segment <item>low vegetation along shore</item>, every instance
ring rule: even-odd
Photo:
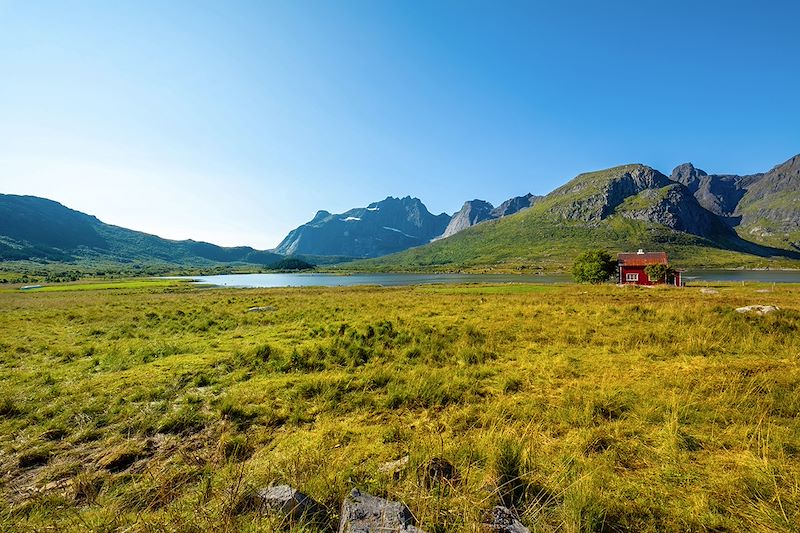
[[[104,290],[0,293],[0,531],[274,531],[286,522],[252,504],[258,489],[282,482],[298,488],[325,507],[334,525],[344,496],[353,488],[406,503],[425,532],[478,531],[486,511],[502,501],[533,531],[795,531],[800,519],[800,286],[764,285],[641,289],[612,286],[536,285],[240,290],[136,284]],[[747,304],[772,304],[780,309],[764,316],[734,310]],[[447,476],[429,479],[431,465],[447,465]],[[295,530],[324,527],[297,524]]]

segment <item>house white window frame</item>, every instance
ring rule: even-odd
[[[625,275],[625,281],[628,282],[638,282],[639,280],[639,273],[633,272],[627,272]]]

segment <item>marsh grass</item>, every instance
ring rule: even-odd
[[[407,503],[426,531],[477,531],[486,510],[501,502],[514,508],[531,531],[794,531],[800,520],[800,287],[786,285],[756,294],[757,286],[720,285],[715,296],[697,290],[515,285],[449,287],[216,290],[145,286],[114,290],[0,293],[0,530],[125,531],[314,531],[323,527],[263,514],[252,502],[256,490],[273,482],[293,485],[322,503],[334,524],[344,495],[354,487]],[[458,481],[425,478],[434,458],[456,467]],[[782,311],[764,317],[734,313],[733,308],[754,303],[778,304]],[[380,473],[380,465],[408,455],[410,462],[396,473]],[[250,306],[274,306],[272,313],[245,313]]]

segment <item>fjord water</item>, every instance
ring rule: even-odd
[[[327,287],[372,285],[385,286],[402,286],[428,284],[487,283],[565,283],[571,280],[570,276],[561,274],[545,275],[457,274],[376,273],[343,275],[324,273],[268,273],[264,274],[236,274],[193,277],[197,282],[219,286],[241,288],[265,288],[288,287],[321,286]]]
[[[457,273],[425,274],[401,273],[378,273],[343,275],[324,273],[265,273],[263,274],[232,274],[190,277],[195,281],[216,286],[238,288],[266,288],[289,287],[324,286],[328,287],[369,285],[390,286],[402,286],[426,284],[495,283],[542,283],[546,284],[571,282],[572,277],[568,274],[530,275],[500,274],[461,274]],[[800,271],[734,270],[699,270],[684,273],[684,279],[688,282],[751,282],[774,283],[800,283]]]

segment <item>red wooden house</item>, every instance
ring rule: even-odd
[[[667,254],[664,252],[645,252],[641,249],[635,253],[620,253],[618,256],[618,279],[620,284],[653,285],[667,282],[674,283],[675,286],[681,287],[681,271],[674,271],[674,279],[650,280],[645,271],[645,268],[650,265],[668,265]]]

